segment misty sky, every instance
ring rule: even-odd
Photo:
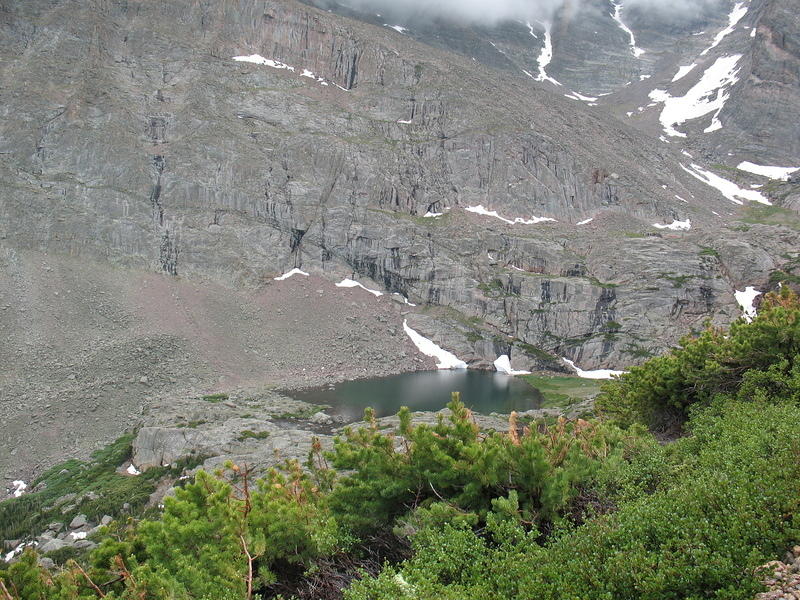
[[[549,20],[555,11],[566,3],[574,5],[583,4],[590,6],[610,6],[608,0],[339,0],[344,4],[364,10],[372,11],[390,16],[412,18],[429,18],[442,17],[482,24],[494,24],[500,21],[513,19],[525,21],[536,20]],[[635,6],[661,12],[668,16],[690,11],[696,12],[711,5],[719,5],[727,0],[621,0],[624,8]]]

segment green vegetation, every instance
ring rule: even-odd
[[[770,206],[759,204],[752,204],[747,206],[745,212],[745,216],[741,219],[743,223],[751,224],[778,225],[785,226],[800,231],[800,218],[797,213],[788,209],[777,206]]]
[[[781,270],[775,270],[770,273],[769,280],[771,284],[786,283],[800,285],[800,275],[798,275],[793,272],[789,272]]]
[[[719,258],[719,254],[718,251],[713,248],[709,247],[702,247],[699,253],[702,256],[709,256],[717,258]]]
[[[750,600],[763,589],[757,567],[782,556],[800,537],[800,300],[787,290],[767,296],[754,323],[736,322],[727,333],[713,328],[603,386],[597,403],[605,419],[520,423],[512,413],[507,432],[480,431],[470,411],[455,397],[434,425],[413,423],[408,409],[400,410],[398,431],[381,429],[369,409],[361,426],[346,429],[328,453],[315,441],[306,468],[290,462],[256,482],[247,469],[231,465],[213,475],[204,472],[166,501],[162,514],[110,528],[100,546],[79,564],[66,555],[64,568],[43,569],[30,549],[16,563],[0,569],[4,600],[69,600],[105,598],[109,600],[183,600],[295,598],[362,600],[625,600],[700,599]],[[122,442],[95,459],[101,464],[118,464],[128,445]],[[682,433],[670,443],[660,443],[644,425]],[[551,384],[561,394],[578,383],[560,377]]]
[[[252,439],[261,440],[268,438],[271,432],[265,431],[255,432],[251,430],[243,430],[237,438],[238,441],[244,441],[248,439]]]
[[[142,510],[156,487],[157,482],[165,476],[177,477],[189,463],[185,463],[168,468],[153,468],[135,478],[117,472],[118,468],[130,459],[133,435],[125,435],[107,447],[95,453],[89,461],[70,460],[55,466],[45,472],[31,484],[31,488],[40,490],[0,503],[0,539],[19,539],[30,533],[44,531],[49,523],[57,522],[68,524],[76,515],[81,514],[99,518],[104,515],[117,516],[122,514],[122,504],[129,503],[132,515]]]
[[[601,384],[597,381],[570,376],[558,376],[550,377],[527,375],[522,378],[542,394],[545,400],[541,408],[566,407],[594,396],[600,391]]]
[[[183,423],[177,424],[176,427],[181,428],[190,428],[194,429],[203,424],[207,423],[207,420],[194,420]]]
[[[472,330],[467,332],[465,336],[468,342],[475,343],[483,340],[483,336],[476,331]]]
[[[685,283],[690,280],[696,277],[695,275],[677,275],[671,272],[668,272],[659,274],[659,278],[667,280],[672,282],[674,288],[682,288]]]
[[[539,348],[530,344],[518,341],[514,343],[524,352],[529,355],[545,361],[559,361],[558,357]]]
[[[623,350],[625,353],[635,358],[642,358],[646,359],[654,357],[656,353],[652,350],[635,342],[630,342]]]
[[[229,400],[228,394],[222,393],[214,393],[216,394],[205,395],[201,398],[205,401],[213,403],[217,403]]]
[[[493,298],[506,297],[510,297],[519,295],[508,290],[505,286],[504,282],[499,279],[492,279],[491,281],[478,284],[477,288],[489,296]]]
[[[299,409],[295,411],[291,411],[273,415],[271,417],[277,419],[298,420],[305,420],[309,419],[314,415],[330,407],[323,405],[315,405],[311,404],[311,405]]]
[[[800,353],[800,300],[785,287],[780,295],[769,294],[761,306],[758,318],[749,324],[741,320],[733,324],[728,332],[711,327],[695,338],[683,338],[680,346],[668,354],[652,359],[644,365],[631,368],[630,373],[619,380],[606,385],[597,403],[597,409],[623,424],[644,423],[655,429],[670,429],[681,425],[687,418],[689,408],[695,405],[707,406],[720,395],[730,395],[741,400],[749,399],[761,401],[800,400],[800,365],[797,358]]]
[[[603,282],[599,281],[596,277],[587,277],[588,280],[595,286],[607,289],[610,289],[618,287],[618,284]]]

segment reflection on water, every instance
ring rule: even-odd
[[[537,408],[541,402],[541,396],[538,391],[520,379],[493,372],[461,370],[445,371],[416,372],[386,377],[357,380],[290,393],[295,399],[332,406],[328,413],[342,416],[349,421],[361,419],[365,407],[372,406],[379,417],[395,414],[402,406],[407,406],[413,411],[435,411],[444,407],[450,399],[452,392],[460,392],[462,401],[476,412],[487,414],[493,412],[508,413],[514,410],[521,411]]]

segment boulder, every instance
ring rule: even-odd
[[[333,417],[323,412],[318,412],[311,417],[310,421],[315,424],[326,425],[331,425],[334,421]]]
[[[87,525],[88,521],[86,515],[80,514],[73,518],[69,525],[70,529],[78,529]]]
[[[38,549],[39,553],[44,554],[55,551],[59,550],[64,547],[70,545],[66,541],[58,539],[52,539],[44,543],[39,545]]]
[[[133,443],[133,454],[132,461],[141,472],[150,468],[168,465],[176,462],[191,455],[202,439],[202,434],[198,430],[183,428],[143,427],[139,432]]]

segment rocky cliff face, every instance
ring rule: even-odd
[[[708,320],[728,323],[740,314],[732,291],[761,284],[796,252],[796,230],[729,200],[685,171],[681,146],[659,142],[650,125],[622,122],[608,110],[553,93],[550,86],[421,42],[382,26],[333,14],[290,0],[221,2],[32,1],[0,4],[0,179],[0,239],[6,288],[0,296],[12,317],[3,323],[15,387],[35,374],[35,365],[20,355],[58,363],[70,347],[55,321],[44,336],[27,338],[24,329],[42,321],[20,312],[31,289],[65,292],[28,279],[39,260],[60,263],[73,293],[58,297],[59,315],[86,324],[73,341],[81,348],[110,333],[96,310],[105,292],[118,336],[142,341],[168,331],[191,360],[171,376],[179,385],[184,374],[209,383],[220,365],[192,347],[207,325],[194,319],[201,314],[241,314],[242,321],[227,320],[224,352],[240,354],[250,341],[250,295],[278,285],[272,278],[297,266],[328,283],[349,276],[371,287],[405,296],[418,307],[403,306],[403,319],[475,366],[488,366],[501,353],[510,353],[515,367],[563,369],[562,355],[587,368],[624,367],[659,352]],[[170,279],[171,294],[146,296],[152,321],[128,303],[122,274],[148,272]],[[253,352],[237,381],[276,383],[273,358]],[[86,287],[75,274],[86,267],[97,281]],[[688,231],[656,228],[689,220]],[[136,406],[148,396],[137,391],[124,406]],[[194,297],[210,298],[202,312],[190,303]],[[268,61],[242,62],[233,58],[257,54]],[[43,310],[56,302],[42,296],[35,304]],[[766,54],[774,47],[753,52],[754,66]],[[620,82],[638,68],[621,66]],[[564,61],[562,73],[577,72]],[[398,357],[395,368],[410,367]]]
[[[403,27],[407,37],[458,53],[515,77],[537,77],[548,37],[552,50],[545,67],[551,91],[606,108],[636,127],[654,133],[653,109],[631,120],[625,113],[649,105],[648,94],[654,89],[671,87],[679,67],[696,64],[692,77],[682,78],[673,92],[684,93],[718,57],[741,55],[737,82],[729,88],[731,98],[719,115],[725,130],[692,141],[718,162],[736,166],[742,160],[796,161],[798,132],[795,115],[800,97],[797,82],[800,71],[796,34],[800,27],[797,2],[781,0],[720,0],[676,5],[620,0],[564,0],[551,12],[540,11],[539,20],[504,22],[496,26],[474,25],[446,21],[395,10],[380,16],[351,8],[346,0],[307,0],[312,4],[382,27],[387,19]]]

